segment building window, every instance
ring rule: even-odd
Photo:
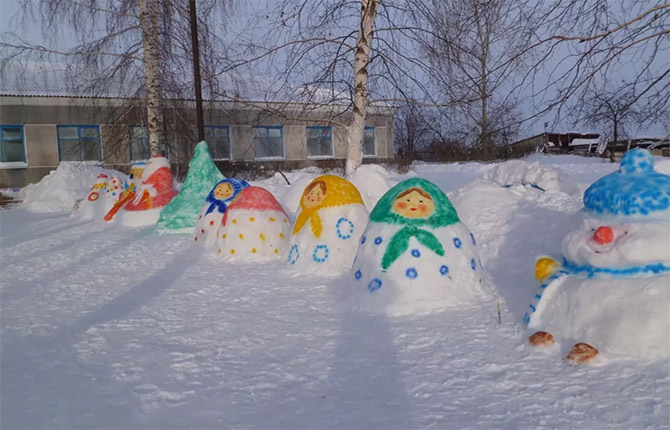
[[[58,137],[59,157],[59,161],[100,161],[102,157],[101,151],[99,126],[95,125],[59,125],[57,128]]]
[[[328,126],[306,126],[307,134],[307,154],[309,158],[329,158],[333,156],[332,127]]]
[[[0,129],[0,161],[4,163],[11,163],[13,162],[26,163],[26,154],[24,140],[23,129],[23,125],[2,125]]]
[[[150,158],[151,154],[150,150],[149,137],[147,127],[143,126],[130,126],[131,142],[130,148],[131,154],[131,161],[140,160],[146,160]]]
[[[376,156],[376,135],[374,127],[365,127],[364,133],[363,148],[363,156],[372,157]]]
[[[284,155],[283,134],[281,126],[261,126],[253,128],[254,132],[253,139],[253,147],[255,155],[255,159],[283,159]]]
[[[229,126],[208,126],[210,125],[204,127],[205,135],[205,139],[208,144],[212,158],[216,160],[231,160],[230,149]]]

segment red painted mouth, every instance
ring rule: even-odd
[[[418,209],[416,208],[410,208],[411,211],[415,211]]]

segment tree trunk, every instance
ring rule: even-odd
[[[143,61],[145,70],[146,82],[147,121],[151,156],[161,155],[161,145],[164,141],[163,124],[162,99],[161,88],[159,55],[160,55],[158,39],[158,24],[159,6],[157,0],[139,0],[143,47]]]
[[[367,93],[368,72],[367,68],[370,61],[370,53],[374,30],[374,21],[376,14],[379,0],[361,0],[361,19],[354,60],[354,96],[353,117],[349,128],[348,145],[346,165],[346,174],[350,176],[362,163],[363,154],[362,147],[363,143],[366,113],[368,104]]]

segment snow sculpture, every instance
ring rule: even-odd
[[[213,187],[205,199],[205,203],[202,207],[200,216],[196,223],[194,231],[194,241],[208,246],[212,246],[216,243],[219,231],[222,225],[222,220],[228,206],[239,194],[244,188],[249,187],[249,184],[243,180],[232,178],[228,178],[220,181]]]
[[[482,281],[482,270],[474,236],[460,221],[456,211],[447,197],[435,184],[420,178],[412,178],[404,181],[391,188],[379,201],[370,215],[370,221],[361,239],[353,271],[355,292],[354,297],[359,308],[391,314],[425,313],[451,307],[470,304],[486,296]]]
[[[118,214],[119,222],[129,226],[143,226],[155,224],[159,218],[160,212],[174,197],[178,192],[173,186],[173,179],[168,160],[162,156],[154,156],[149,161],[142,175],[142,181],[135,191],[129,193],[120,201],[122,205]],[[106,221],[112,211],[105,216]],[[115,215],[111,214],[110,220]]]
[[[254,260],[260,258],[275,258],[285,256],[289,237],[291,224],[288,216],[273,195],[264,188],[251,186],[243,189],[225,211],[217,240],[218,244],[218,253],[227,258]]]
[[[119,199],[124,189],[122,181],[116,176],[109,176],[101,172],[98,176],[87,197],[80,203],[76,213],[84,218],[93,219],[102,219],[107,212],[112,208]]]
[[[584,208],[578,215],[579,224],[564,239],[562,245],[563,258],[561,264],[548,257],[540,258],[536,264],[536,278],[542,283],[524,318],[531,330],[543,329],[559,342],[581,342],[573,348],[572,361],[582,362],[598,354],[596,348],[613,354],[652,358],[670,357],[670,248],[668,241],[670,234],[670,176],[654,172],[652,153],[643,149],[635,149],[626,153],[622,159],[619,170],[596,181],[584,194]],[[588,349],[590,355],[582,356],[577,353]]]
[[[299,273],[313,273],[321,275],[333,275],[350,269],[355,256],[358,241],[367,224],[368,212],[364,205],[361,195],[354,185],[346,179],[332,175],[324,175],[316,178],[304,189],[299,208],[292,231],[288,260],[289,266]]]
[[[161,211],[156,227],[157,232],[191,233],[198,219],[202,203],[214,185],[221,181],[224,177],[213,162],[206,142],[202,141],[196,146],[194,156],[190,161],[188,173],[179,194]]]
[[[147,162],[143,160],[141,161],[136,161],[132,163],[130,173],[127,181],[124,182],[124,187],[127,193],[134,192],[141,182],[144,170],[146,170]]]

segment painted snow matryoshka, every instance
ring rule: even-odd
[[[281,206],[271,193],[264,188],[251,186],[243,189],[238,196],[228,207],[223,217],[222,223],[217,241],[218,253],[228,258],[252,260],[260,258],[276,258],[285,256],[289,241],[291,224],[287,215]]]
[[[99,174],[86,199],[82,200],[76,213],[85,218],[94,219],[102,219],[107,212],[111,209],[118,200],[123,190],[123,185],[120,179],[115,176],[110,177],[103,173]]]
[[[552,345],[557,342],[566,347],[574,346],[567,359],[576,363],[587,362],[598,354],[598,350],[614,354],[650,358],[670,358],[670,177],[654,171],[652,153],[643,149],[633,149],[623,156],[619,170],[602,178],[589,187],[584,194],[584,209],[576,215],[577,226],[563,239],[561,263],[545,256],[537,261],[535,271],[541,285],[534,297],[524,318],[531,332],[530,343],[534,345]]]
[[[146,168],[142,174],[142,181],[135,191],[130,193],[128,199],[120,209],[119,216],[119,221],[123,224],[131,226],[142,226],[155,224],[160,215],[160,212],[179,192],[174,188],[172,175],[169,162],[164,156],[154,156],[148,162]]]
[[[486,296],[482,283],[482,270],[477,250],[475,237],[460,221],[456,211],[447,197],[435,184],[420,178],[413,178],[404,181],[391,188],[378,202],[370,215],[370,221],[361,240],[352,273],[357,307],[378,312],[393,314],[423,313],[471,303]]]
[[[147,166],[147,161],[136,161],[132,163],[130,173],[128,179],[124,183],[124,187],[126,192],[134,192],[140,184],[142,179],[143,173]]]
[[[324,175],[316,178],[305,188],[300,201],[300,206],[293,226],[288,257],[289,266],[299,273],[313,273],[321,275],[333,275],[350,269],[355,256],[358,241],[367,224],[368,212],[364,205],[361,195],[354,185],[346,179],[332,175]]]
[[[227,178],[218,182],[212,189],[207,196],[200,215],[194,229],[194,241],[200,243],[210,246],[213,246],[217,241],[222,224],[223,217],[228,207],[244,188],[249,187],[249,184],[244,180],[233,178]]]

